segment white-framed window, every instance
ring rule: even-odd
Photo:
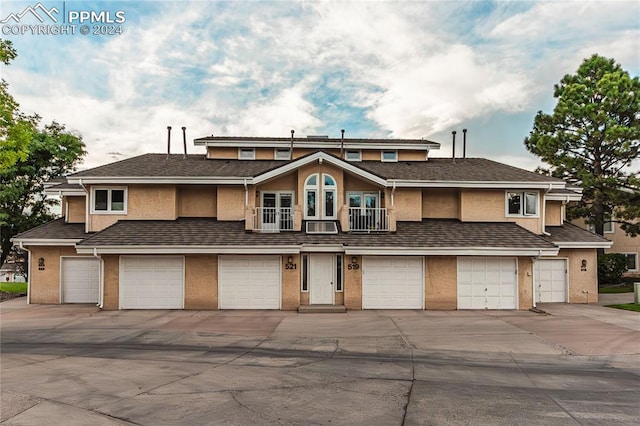
[[[398,155],[396,150],[383,150],[381,153],[381,161],[384,162],[397,162],[398,160]]]
[[[306,253],[302,255],[301,279],[301,291],[304,292],[308,292],[309,290],[309,257]]]
[[[239,148],[238,151],[238,159],[241,160],[255,160],[255,149],[253,148]]]
[[[305,219],[316,219],[319,217],[318,212],[318,195],[319,183],[318,181],[319,177],[317,173],[309,176],[306,180],[304,185],[305,201],[305,206],[304,215]]]
[[[346,157],[345,157],[347,161],[361,161],[361,151],[359,150],[347,150],[346,153]]]
[[[343,292],[343,257],[341,254],[337,254],[339,255],[336,255],[336,284],[335,288],[336,292]]]
[[[608,234],[610,234],[615,233],[614,222],[613,222],[609,220],[611,219],[607,218],[604,220],[608,220],[603,224],[603,233]],[[593,224],[587,224],[587,229],[591,232],[595,233],[595,225]]]
[[[291,152],[289,148],[275,148],[274,157],[275,160],[290,160],[291,158]]]
[[[627,263],[627,267],[629,272],[636,272],[639,270],[638,267],[638,253],[623,253],[626,257]]]
[[[127,187],[92,187],[91,192],[91,213],[98,214],[127,214]]]
[[[534,192],[518,191],[508,191],[506,194],[506,212],[507,216],[538,216],[538,193]]]
[[[327,174],[323,174],[323,206],[322,219],[337,219],[337,198],[336,200],[337,187],[335,179],[331,176]]]

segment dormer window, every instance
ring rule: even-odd
[[[386,162],[397,162],[397,151],[393,150],[386,150],[381,152],[381,161]]]
[[[255,160],[255,149],[251,148],[239,148],[238,155],[238,159],[241,160]]]
[[[290,160],[291,158],[291,154],[290,149],[286,148],[277,148],[276,147],[274,156],[275,160]]]
[[[346,153],[346,160],[349,161],[361,161],[361,151],[359,150],[347,150]]]

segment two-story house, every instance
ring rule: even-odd
[[[14,243],[30,251],[29,303],[96,303],[104,309],[269,309],[295,310],[304,305],[336,305],[351,309],[528,309],[540,302],[590,303],[597,300],[596,248],[611,246],[608,241],[565,221],[565,205],[581,195],[566,188],[564,181],[481,158],[433,158],[428,154],[441,145],[427,140],[350,139],[321,137],[289,138],[209,136],[194,140],[196,145],[206,147],[206,155],[147,154],[72,174],[46,191],[61,197],[63,217],[14,237]]]

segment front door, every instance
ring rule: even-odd
[[[310,257],[310,304],[334,304],[334,256],[330,254],[312,254]]]

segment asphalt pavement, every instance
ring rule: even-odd
[[[303,314],[275,311],[102,311],[91,305],[27,305],[23,298],[0,303],[0,378],[1,390],[0,421],[8,425],[64,424],[69,425],[136,424],[147,425],[206,424],[271,425],[306,424],[331,425],[440,425],[507,425],[520,424],[571,425],[640,425],[640,314],[601,306],[556,304],[541,305],[544,314],[527,311],[354,311],[338,314]]]

